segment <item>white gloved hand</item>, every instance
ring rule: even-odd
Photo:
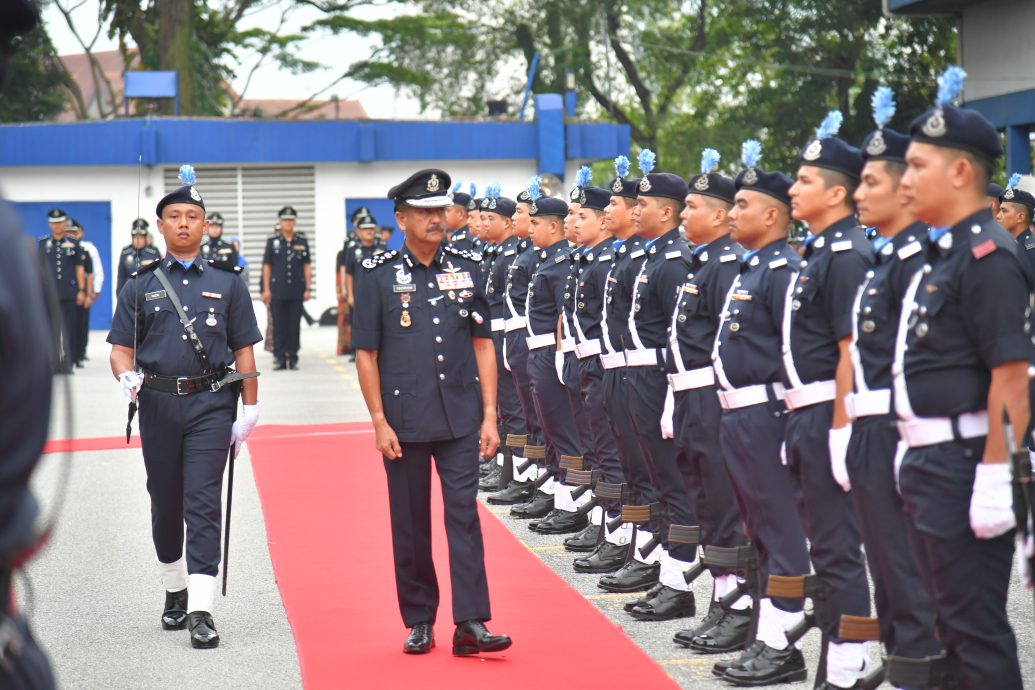
[[[144,379],[144,375],[140,372],[130,371],[126,371],[119,375],[119,380],[123,395],[130,401],[135,401]]]
[[[786,452],[786,441],[782,442],[781,443],[779,452],[781,463],[785,468],[788,464],[788,460]]]
[[[564,353],[558,350],[555,354],[555,367],[558,379],[561,384],[564,385],[563,371],[564,361]]]
[[[660,423],[661,433],[663,439],[672,439],[674,436],[674,424],[673,420],[674,412],[674,392],[672,386],[668,386]]]
[[[1016,521],[1012,507],[1011,467],[1008,463],[982,463],[977,465],[969,511],[970,525],[975,535],[980,539],[990,539],[1000,536],[1016,526]]]
[[[844,492],[852,490],[846,464],[846,457],[853,426],[849,424],[843,427],[830,430],[828,436],[828,448],[830,456],[830,466],[834,480],[840,485]]]
[[[896,489],[901,497],[901,489],[899,481],[899,476],[902,463],[905,455],[909,448],[905,441],[901,440],[897,443],[893,470]]]
[[[259,418],[259,403],[257,402],[253,405],[242,405],[242,414],[233,424],[231,435],[231,443],[235,444],[234,453],[235,458],[239,455],[242,445],[250,435],[257,423]]]
[[[1019,533],[1016,538],[1016,549],[1015,553],[1018,573],[1022,583],[1027,589],[1032,589],[1033,585],[1031,565],[1031,560],[1035,555],[1035,535],[1029,533],[1026,539]]]

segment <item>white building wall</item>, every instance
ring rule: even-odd
[[[968,101],[1027,90],[1035,88],[1035,42],[1032,37],[1035,20],[1035,0],[989,0],[963,10],[960,37],[962,63],[968,74],[964,94]]]

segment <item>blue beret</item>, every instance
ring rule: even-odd
[[[883,160],[904,163],[907,150],[911,139],[906,135],[889,128],[883,128],[871,132],[863,142],[862,153],[863,161],[876,160]]]
[[[831,136],[823,139],[814,139],[802,149],[799,160],[802,165],[814,166],[828,169],[843,173],[854,179],[859,179],[863,165],[863,160],[860,150],[850,145],[838,137]]]
[[[530,215],[534,217],[552,216],[565,217],[568,211],[568,204],[562,200],[551,197],[543,197],[531,203]]]
[[[423,169],[413,174],[405,180],[389,190],[387,198],[397,202],[403,202],[411,206],[422,208],[443,208],[453,205],[453,200],[448,193],[451,185],[451,178],[445,171],[438,169]]]
[[[509,219],[516,212],[516,201],[505,197],[492,198],[486,197],[481,200],[480,209],[482,211],[496,213]]]
[[[1004,191],[1003,187],[991,181],[988,185],[986,194],[990,197],[997,198],[997,200]]]
[[[689,184],[689,193],[713,197],[730,203],[734,202],[736,188],[733,180],[718,173],[712,172],[710,173],[700,173],[692,177]]]
[[[791,178],[784,174],[779,172],[768,173],[757,167],[749,167],[741,172],[734,181],[737,191],[744,189],[761,192],[781,202],[789,207],[790,203],[789,190],[794,182]]]
[[[638,192],[638,186],[640,182],[639,178],[624,178],[616,177],[611,181],[609,185],[612,195],[632,199],[636,199]]]
[[[1007,187],[998,198],[1002,202],[1011,202],[1023,205],[1031,209],[1035,210],[1035,197],[1030,193],[1014,187]]]
[[[912,141],[961,150],[977,155],[993,167],[996,159],[1003,154],[998,134],[995,128],[983,115],[976,111],[949,106],[929,110],[913,120],[910,126],[910,137]]]
[[[597,187],[587,186],[580,189],[579,197],[577,201],[582,207],[602,211],[609,204],[612,194],[610,191]]]
[[[453,205],[457,205],[465,207],[469,207],[469,205],[472,199],[470,195],[464,192],[458,192],[460,191],[452,193]]]
[[[176,204],[189,204],[197,206],[204,210],[205,205],[202,197],[193,185],[185,185],[178,188],[161,199],[156,208],[157,217],[161,218],[164,208],[169,205]]]
[[[661,197],[673,199],[682,203],[689,192],[688,186],[685,180],[677,175],[670,173],[649,173],[640,180],[638,187],[638,196],[651,197]]]

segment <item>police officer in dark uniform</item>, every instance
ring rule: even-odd
[[[909,137],[884,126],[894,114],[893,95],[888,87],[880,87],[874,96],[876,129],[863,142],[862,153],[865,164],[855,199],[861,223],[877,229],[875,264],[858,290],[853,311],[852,357],[855,391],[844,401],[853,426],[846,462],[854,506],[873,582],[880,635],[888,655],[916,660],[943,654],[935,635],[934,615],[911,551],[910,530],[894,478],[894,460],[899,441],[892,404],[892,363],[903,294],[912,276],[922,267],[927,228],[910,213],[901,183]]]
[[[430,653],[439,599],[431,552],[431,459],[440,475],[450,556],[454,622],[453,655],[501,651],[511,646],[510,638],[489,634],[484,624],[491,617],[481,532],[476,499],[478,477],[477,456],[493,457],[499,444],[495,411],[496,370],[487,303],[473,282],[479,257],[446,245],[445,207],[449,206],[450,175],[436,168],[418,171],[390,190],[387,197],[395,202],[397,222],[406,235],[404,248],[365,259],[365,294],[354,313],[353,332],[361,388],[375,427],[377,449],[383,454],[388,481],[398,599],[404,624],[411,629],[403,650],[410,654]]]
[[[991,181],[988,183],[986,193],[988,202],[994,216],[998,215],[1000,208],[1000,198],[1005,190],[1003,187],[996,183]]]
[[[468,225],[470,212],[473,208],[474,197],[476,193],[474,184],[470,184],[470,193],[461,192],[459,181],[454,187],[452,193],[453,204],[446,209],[446,220],[449,231],[448,241],[457,249],[471,251],[475,249],[476,242]]]
[[[387,251],[376,232],[378,227],[373,215],[364,215],[357,218],[356,223],[357,227],[355,239],[349,242],[344,258],[344,268],[346,280],[345,290],[350,308],[354,309],[359,291],[365,272],[362,268],[362,262],[368,257]]]
[[[724,300],[713,355],[720,407],[724,408],[720,424],[720,444],[748,536],[758,553],[762,583],[771,575],[800,576],[809,573],[809,560],[802,525],[797,512],[797,491],[793,477],[780,458],[786,423],[781,376],[782,323],[785,299],[801,257],[786,243],[791,214],[788,191],[793,181],[781,172],[766,172],[757,165],[762,151],[757,141],[749,140],[742,145],[742,162],[746,166],[736,179],[735,205],[730,213],[731,238],[748,250],[743,256],[740,271]],[[803,621],[802,599],[761,598],[756,640],[736,661],[716,663],[713,674],[736,683],[763,685],[803,680],[807,677],[804,659],[796,645],[790,645],[785,634]]]
[[[127,398],[139,402],[141,441],[151,503],[152,535],[166,596],[161,626],[168,630],[188,628],[194,648],[212,648],[220,643],[211,615],[220,560],[221,495],[223,475],[231,442],[237,453],[259,418],[253,345],[261,340],[248,291],[238,275],[240,268],[201,258],[200,247],[206,223],[204,201],[194,185],[194,169],[183,165],[180,178],[184,185],[165,196],[157,205],[158,227],[166,242],[168,255],[135,273],[120,293],[108,341],[112,346],[110,365]],[[236,420],[238,393],[244,404],[241,418]]]
[[[917,563],[934,604],[939,639],[946,647],[949,665],[959,688],[1016,690],[1022,687],[1016,642],[1006,615],[1015,522],[1004,412],[1014,441],[1019,448],[1029,421],[1027,371],[1032,345],[1028,319],[1032,285],[1020,260],[1016,241],[995,222],[985,200],[985,189],[1002,147],[996,130],[981,114],[950,105],[962,87],[963,71],[951,66],[941,78],[937,105],[911,122],[906,174],[902,182],[912,213],[933,227],[923,269],[915,274],[906,290],[896,343],[893,373],[894,399],[901,438],[908,447],[897,474],[903,503],[917,535]]]
[[[58,372],[64,374],[72,373],[73,360],[77,351],[77,341],[78,325],[76,308],[83,305],[86,298],[86,277],[82,251],[78,241],[66,235],[68,216],[63,210],[55,208],[47,213],[51,234],[40,238],[37,245],[38,255],[42,269],[55,287],[61,310],[62,326],[61,356]]]
[[[687,239],[695,245],[690,273],[681,291],[670,321],[669,350],[666,360],[671,400],[666,402],[666,416],[675,445],[677,464],[692,500],[699,523],[701,544],[705,547],[738,547],[745,544],[740,515],[726,472],[719,435],[721,409],[716,393],[712,354],[719,319],[729,288],[738,275],[744,249],[730,239],[728,213],[732,207],[736,190],[733,180],[715,172],[720,156],[713,148],[702,153],[702,172],[691,179],[681,216]],[[676,633],[675,642],[708,653],[726,652],[743,647],[750,629],[751,617],[746,596],[725,610],[717,603],[738,584],[737,573],[709,565],[714,584],[708,615],[693,629]]]
[[[232,267],[238,265],[238,252],[233,243],[223,238],[223,230],[224,220],[221,214],[216,211],[208,215],[209,225],[206,238],[201,245],[202,257],[206,260],[220,261]]]
[[[286,206],[278,212],[280,232],[267,240],[263,261],[262,276],[262,300],[272,309],[275,370],[297,369],[300,333],[300,323],[304,302],[310,298],[312,271],[310,252],[307,238],[294,230],[298,214],[292,206]]]
[[[120,253],[117,275],[116,295],[120,294],[123,287],[132,274],[152,263],[161,259],[161,254],[156,248],[147,244],[149,225],[145,219],[139,218],[133,221],[131,233],[131,244],[124,247]]]
[[[91,244],[84,243],[84,228],[75,218],[69,218],[65,236],[78,241],[84,273],[86,292],[82,303],[76,307],[76,330],[74,340],[76,349],[73,355],[73,363],[76,368],[83,368],[86,358],[86,349],[88,344],[90,308],[97,297],[97,292],[95,288],[95,281],[98,277],[97,269],[98,263],[94,259],[94,254],[100,258],[95,247]],[[103,281],[103,267],[100,267],[99,279]]]
[[[1035,219],[1035,196],[1017,187],[1021,177],[1018,173],[1011,177],[1007,189],[999,196],[1000,208],[995,215],[996,221],[1006,229],[1017,240],[1019,253],[1027,270],[1035,277],[1035,237],[1030,228]]]

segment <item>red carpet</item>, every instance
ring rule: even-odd
[[[481,510],[493,614],[491,631],[510,634],[516,643],[508,652],[483,658],[453,658],[450,651],[452,630],[447,551],[439,498],[435,496],[435,556],[442,597],[436,629],[437,648],[427,656],[405,656],[400,649],[406,633],[398,612],[393,575],[386,480],[368,423],[299,427],[260,427],[248,442],[265,518],[274,570],[296,642],[306,690],[329,688],[507,689],[605,687],[669,688],[678,686],[616,626],[526,549],[489,511]]]

